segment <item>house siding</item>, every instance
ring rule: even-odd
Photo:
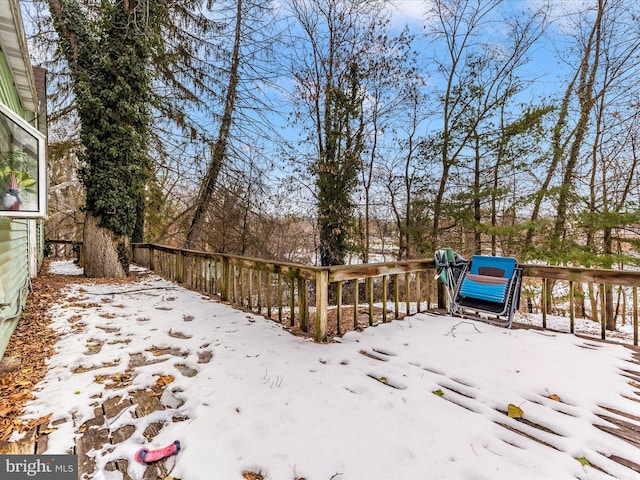
[[[17,324],[29,291],[31,277],[36,275],[39,266],[41,262],[44,242],[43,224],[41,220],[13,219],[0,216],[0,359],[3,356],[10,338]],[[28,111],[24,108],[5,52],[0,47],[0,101],[27,121],[37,118],[35,112]]]
[[[12,110],[22,117],[28,120],[29,119],[22,107],[10,70],[8,62],[5,53],[0,48],[0,100]]]
[[[1,358],[18,321],[21,311],[25,304],[28,291],[30,277],[29,272],[29,250],[28,246],[29,226],[29,220],[12,220],[0,217],[0,303],[1,307],[0,312],[0,358]]]

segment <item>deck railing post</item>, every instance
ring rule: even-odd
[[[604,340],[606,339],[606,302],[605,287],[604,283],[599,285],[599,290],[601,305],[601,316],[600,314],[601,320],[601,339]]]
[[[315,341],[320,342],[324,342],[327,340],[328,320],[328,315],[327,311],[328,305],[328,271],[324,270],[321,270],[316,273],[316,328]]]
[[[267,316],[270,320],[272,317],[272,304],[273,300],[272,295],[272,275],[269,271],[266,274],[266,300]]]
[[[410,292],[410,273],[405,273],[404,277],[405,281],[405,302],[406,314],[407,316],[411,314],[410,303],[411,299]]]
[[[303,332],[308,332],[309,328],[308,321],[308,287],[307,282],[300,278],[299,277],[297,282],[298,292],[298,303],[299,317],[300,327]]]
[[[283,324],[283,308],[284,302],[283,298],[284,292],[283,293],[282,275],[278,273],[277,282],[277,292],[278,314],[278,322]]]
[[[357,277],[354,281],[353,302],[353,330],[358,330],[358,315],[359,293],[359,280]]]
[[[421,283],[421,274],[419,271],[415,273],[416,278],[415,282],[416,286],[416,313],[420,313],[421,311],[421,292],[422,288]]]
[[[634,286],[632,287],[633,301],[633,345],[638,347],[638,288]]]
[[[574,282],[570,280],[569,285],[569,303],[570,325],[570,333],[575,333],[575,291]]]
[[[175,255],[175,280],[179,283],[184,283],[184,275],[185,253],[183,250],[178,250]]]
[[[442,282],[437,282],[437,308],[440,309],[444,310],[448,308],[447,302],[447,298],[446,287]]]
[[[156,267],[155,262],[155,249],[153,245],[149,245],[148,248],[148,266],[151,271],[155,271]]]
[[[229,301],[230,290],[231,282],[231,272],[229,258],[224,256],[221,259],[221,280],[220,291],[222,300]]]
[[[374,323],[374,281],[373,277],[368,277],[366,285],[367,285],[367,289],[369,309],[369,326],[372,326]]]
[[[342,334],[342,302],[343,282],[339,280],[336,284],[336,326],[337,334],[340,335]]]
[[[288,277],[289,287],[289,300],[290,320],[289,325],[293,328],[295,325],[295,307],[296,303],[295,290],[295,284],[294,277]]]
[[[393,277],[394,289],[394,311],[395,319],[399,319],[399,275],[394,273]]]
[[[388,285],[388,275],[384,275],[383,277],[382,284],[382,317],[383,323],[385,323],[389,321],[387,317],[387,307]]]
[[[541,301],[542,315],[542,328],[546,330],[547,322],[547,317],[548,301],[547,297],[548,283],[546,278],[542,278],[542,297]]]

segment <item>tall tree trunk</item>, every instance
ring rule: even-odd
[[[416,132],[416,123],[414,114],[413,123],[413,128],[408,140],[408,148],[404,166],[404,183],[406,199],[404,226],[404,234],[402,226],[400,229],[400,236],[401,238],[399,259],[407,259],[411,258],[412,248],[412,192],[412,183],[411,164],[413,159],[414,143],[414,136]]]
[[[474,174],[473,195],[474,229],[474,246],[476,254],[482,254],[482,243],[481,226],[482,216],[480,196],[481,188],[481,166],[480,139],[476,129],[474,129]]]
[[[207,214],[213,199],[214,192],[225,158],[232,121],[235,103],[237,96],[237,88],[239,80],[240,46],[243,16],[243,0],[238,0],[237,4],[234,42],[229,81],[225,101],[225,106],[217,139],[212,148],[211,159],[197,199],[195,213],[184,246],[189,249],[202,248],[202,237],[206,226]]]
[[[563,140],[562,135],[567,122],[569,106],[574,86],[579,72],[576,72],[576,74],[566,89],[561,105],[556,123],[554,127],[552,139],[552,157],[551,162],[548,168],[546,177],[535,196],[531,217],[532,226],[527,231],[525,241],[525,247],[529,249],[533,248],[533,241],[536,230],[535,224],[538,220],[544,199],[566,149],[566,140]]]
[[[101,219],[88,212],[85,217],[83,238],[84,260],[84,272],[86,276],[91,278],[102,277],[111,277],[118,278],[127,276],[130,257],[130,243],[128,235],[114,236],[112,230],[100,226]]]
[[[613,285],[605,285],[605,324],[607,330],[615,331],[616,327],[616,319],[614,314]],[[604,238],[605,254],[611,255],[613,252],[613,241],[612,228],[607,226],[604,230]],[[613,265],[607,265],[608,269]]]
[[[401,213],[397,205],[396,198],[396,193],[393,187],[393,175],[390,174],[390,177],[386,185],[389,195],[391,208],[393,212],[396,227],[398,234],[398,245],[397,260],[402,260],[404,258],[404,253],[406,249],[405,242],[404,224]]]
[[[505,125],[505,106],[503,103],[500,108],[499,121],[499,127],[502,133],[501,136],[496,153],[496,161],[493,167],[491,201],[490,223],[492,228],[492,231],[490,237],[491,251],[491,255],[497,255],[497,239],[496,230],[498,218],[497,210],[498,206],[497,192],[500,180],[500,167],[505,156],[505,146],[507,141],[504,137]]]
[[[372,183],[374,164],[377,153],[378,129],[378,118],[377,103],[375,109],[372,119],[373,131],[373,139],[369,157],[370,165],[363,165],[363,185],[365,197],[364,225],[363,260],[364,263],[369,263],[370,237],[371,237],[370,228],[371,221],[370,216],[371,189]]]
[[[84,147],[78,158],[86,165],[78,172],[86,193],[86,210],[83,245],[85,275],[92,277],[122,277],[127,275],[130,258],[130,239],[136,228],[136,218],[141,218],[146,184],[149,177],[150,163],[147,146],[150,127],[150,115],[148,106],[150,102],[151,82],[148,65],[159,20],[164,14],[161,1],[150,1],[145,4],[145,15],[140,15],[140,6],[134,2],[115,3],[103,2],[96,14],[99,21],[87,15],[83,4],[76,0],[48,0],[50,11],[59,40],[59,46],[67,62],[79,118],[81,122],[80,138]]]
[[[560,246],[565,233],[570,198],[574,180],[574,175],[580,152],[587,130],[590,116],[595,103],[593,92],[595,79],[599,64],[601,36],[601,25],[604,6],[602,0],[598,4],[598,14],[589,37],[588,43],[584,46],[584,55],[581,62],[580,71],[580,79],[577,92],[580,108],[580,115],[575,130],[575,134],[570,149],[564,172],[562,183],[559,190],[559,195],[557,203],[556,218],[551,239],[552,246]],[[593,54],[592,65],[588,64]]]

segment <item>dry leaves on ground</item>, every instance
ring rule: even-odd
[[[46,374],[46,361],[53,353],[53,346],[56,340],[56,334],[49,326],[48,308],[51,303],[59,299],[60,291],[67,283],[66,278],[44,274],[32,281],[32,291],[29,295],[25,309],[11,338],[4,355],[6,362],[15,362],[14,369],[0,374],[0,441],[6,441],[14,431],[23,431],[34,427],[40,422],[31,422],[24,424],[19,419],[24,403],[33,397],[33,388]]]
[[[258,473],[247,471],[246,471],[242,473],[242,478],[245,480],[264,480],[265,478],[262,473]],[[294,480],[307,480],[303,477],[295,477]]]
[[[32,288],[22,315],[5,351],[3,363],[11,366],[4,371],[0,371],[0,441],[7,441],[13,433],[31,430],[37,426],[48,422],[48,417],[23,423],[20,418],[25,403],[34,396],[33,389],[44,377],[46,372],[46,361],[53,353],[57,335],[49,326],[50,318],[48,311],[52,303],[62,301],[64,287],[72,283],[99,283],[103,282],[115,283],[115,279],[88,279],[82,276],[54,275],[48,273],[49,258],[44,260],[39,277],[32,279]],[[81,328],[80,318],[74,318],[72,324],[78,322],[78,328]],[[132,279],[121,279],[122,283],[129,283]]]

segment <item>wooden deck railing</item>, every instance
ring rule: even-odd
[[[187,250],[152,244],[134,244],[133,249],[135,263],[192,289],[215,295],[237,307],[260,314],[281,323],[295,333],[312,335],[317,342],[324,342],[336,335],[432,309],[446,307],[446,295],[440,283],[435,280],[435,267],[432,259],[332,267],[317,267],[234,255]],[[567,330],[574,334],[576,318],[589,318],[599,323],[601,339],[612,338],[611,332],[606,329],[607,316],[615,312],[619,325],[626,323],[633,328],[633,344],[638,346],[638,288],[640,284],[640,272],[533,265],[523,265],[524,278],[520,311],[541,314],[543,328],[547,328],[550,315],[568,318]],[[48,240],[51,245],[64,242]]]
[[[74,258],[77,262],[81,263],[81,258],[82,250],[81,248],[82,242],[70,240],[45,240],[45,256],[57,258]]]
[[[600,323],[600,338],[604,340],[609,332],[606,327],[608,317],[615,315],[618,325],[631,324],[633,335],[633,345],[638,346],[638,288],[640,284],[640,271],[634,271],[534,265],[523,265],[523,274],[525,281],[523,295],[536,303],[534,310],[542,313],[542,327],[547,329],[547,315],[554,314],[569,317],[569,332],[575,333],[575,318],[586,318]],[[617,290],[614,296],[614,286]]]
[[[134,249],[134,262],[191,288],[219,296],[222,300],[263,315],[286,325],[293,330],[313,334],[316,341],[323,342],[332,336],[380,322],[386,322],[430,307],[435,298],[433,261],[420,260],[390,263],[332,267],[316,267],[227,254],[216,254],[172,248],[153,244],[135,244]]]

